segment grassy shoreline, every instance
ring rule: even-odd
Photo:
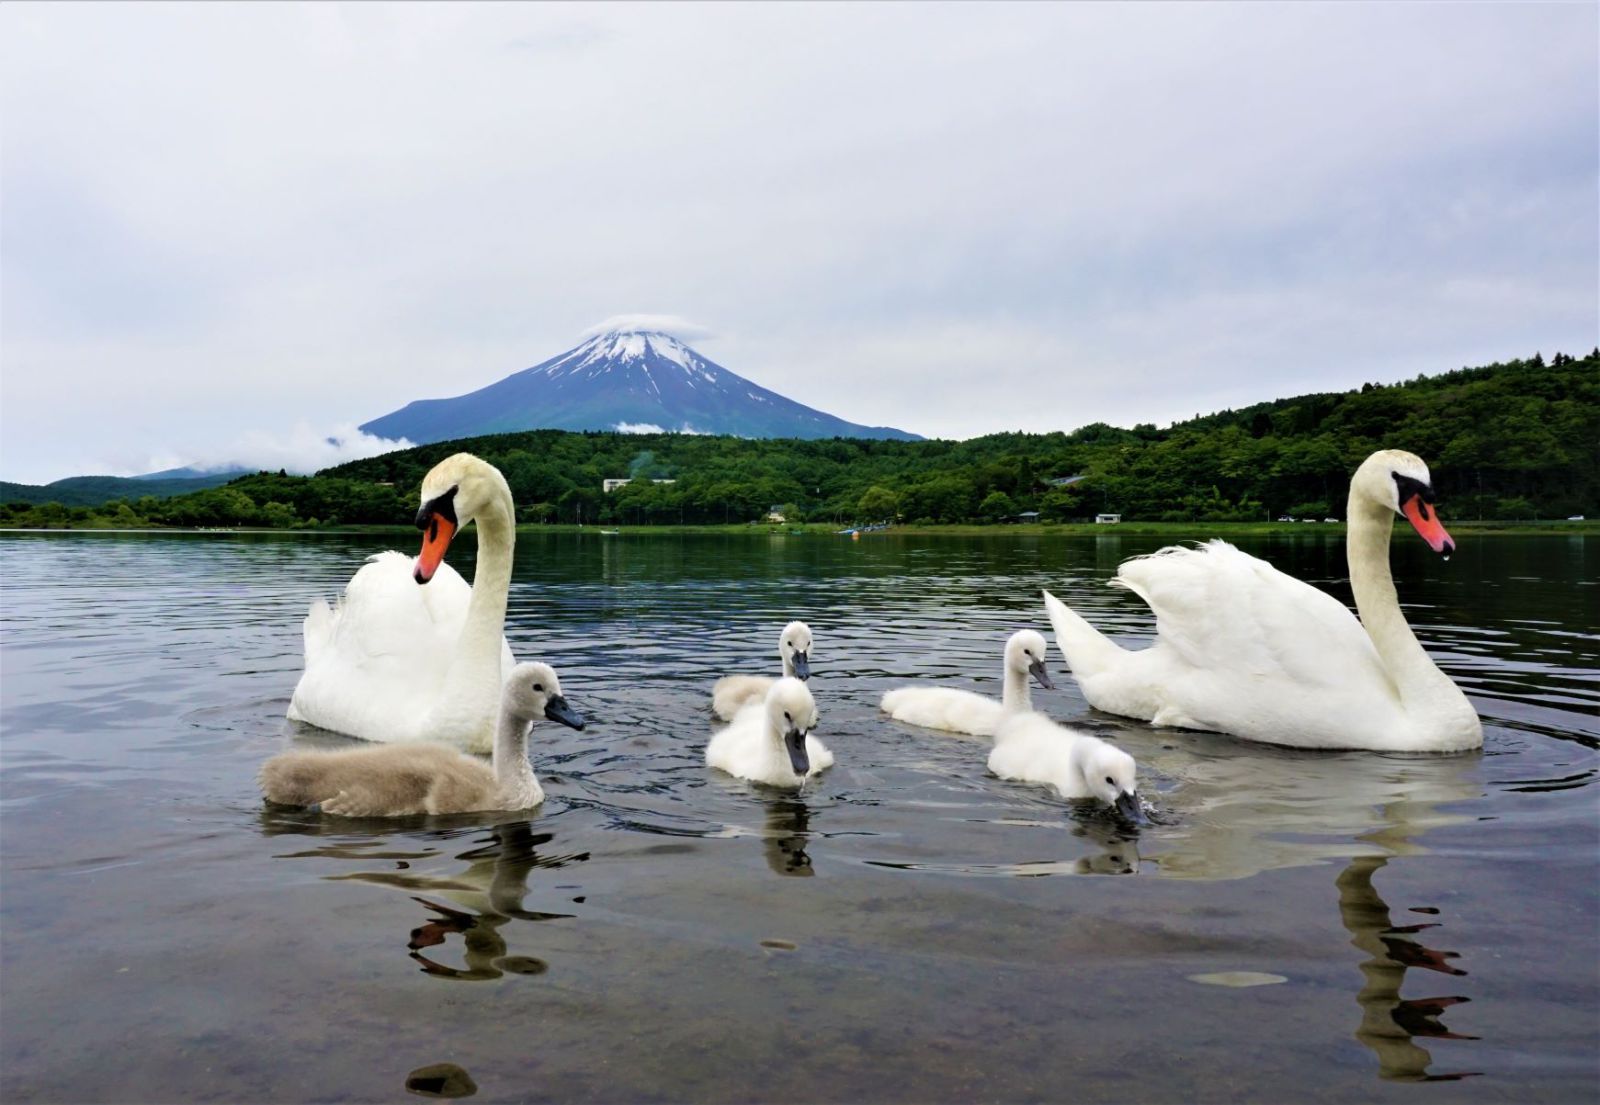
[[[889,529],[861,533],[861,539],[914,536],[1013,537],[1156,536],[1183,539],[1248,536],[1344,536],[1344,523],[1226,522],[1125,522],[1113,525],[1086,523],[978,525],[897,525]],[[517,526],[518,533],[556,533],[599,537],[693,535],[839,536],[848,539],[837,523],[684,525],[591,525],[531,523]],[[56,527],[0,527],[0,533],[143,533],[320,534],[411,533],[410,527],[362,525],[295,527],[112,527],[71,525]],[[1580,521],[1559,520],[1526,522],[1446,520],[1451,532],[1482,536],[1600,535],[1600,519]]]

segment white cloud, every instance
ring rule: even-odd
[[[612,428],[617,432],[627,434],[657,434],[670,433],[688,436],[707,436],[711,432],[694,428],[691,424],[685,423],[675,429],[668,429],[654,423],[636,423],[618,422]]]
[[[608,333],[650,332],[666,334],[686,342],[710,340],[716,336],[710,329],[676,315],[664,314],[622,314],[613,316],[583,331],[579,338],[584,340]]]
[[[293,474],[309,474],[331,466],[414,446],[408,439],[393,440],[366,434],[350,423],[321,431],[302,421],[284,435],[251,430],[231,444],[186,453],[166,451],[156,454],[136,455],[107,463],[90,462],[90,469],[97,474],[137,475],[184,466],[207,472],[243,468],[251,470],[286,470]]]

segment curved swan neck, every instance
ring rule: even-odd
[[[529,804],[528,799],[539,788],[527,755],[527,739],[531,724],[528,720],[517,715],[511,709],[501,708],[492,756],[492,765],[503,809],[519,809]]]
[[[478,556],[472,584],[472,592],[456,652],[447,674],[444,701],[462,700],[497,702],[501,678],[501,650],[516,535],[508,496],[497,496],[474,518],[478,532]]]
[[[1418,642],[1401,609],[1391,573],[1389,555],[1394,516],[1391,510],[1352,489],[1347,504],[1347,555],[1351,584],[1359,617],[1408,712],[1443,694],[1454,700],[1462,698],[1459,690],[1437,667]]]
[[[1029,674],[1026,670],[1019,670],[1011,663],[1008,655],[1005,664],[1002,697],[1002,707],[1007,712],[1028,712],[1032,710]]]

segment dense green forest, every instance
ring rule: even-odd
[[[510,482],[522,522],[713,523],[752,521],[778,506],[790,521],[956,523],[1015,521],[1023,512],[1037,512],[1041,521],[1072,521],[1106,510],[1146,521],[1259,521],[1285,515],[1342,518],[1348,475],[1368,453],[1383,446],[1410,449],[1428,461],[1447,519],[1541,519],[1600,514],[1600,349],[1584,357],[1531,358],[1347,392],[1305,395],[1212,414],[1168,427],[1090,425],[1069,433],[1001,433],[965,441],[755,440],[728,437],[532,431],[435,444],[346,464],[307,478],[265,473],[241,477],[222,487],[164,500],[148,497],[93,508],[15,503],[0,507],[0,524],[31,526],[286,526],[409,522],[423,473],[445,455],[467,449],[497,464]],[[606,495],[602,479],[633,476],[636,481]]]

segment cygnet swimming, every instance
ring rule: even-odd
[[[1045,689],[1054,688],[1045,666],[1046,642],[1041,633],[1030,629],[1017,632],[1008,639],[1004,651],[1002,696],[1000,701],[968,691],[939,687],[903,687],[890,690],[882,697],[881,708],[897,720],[925,727],[980,736],[993,736],[1002,719],[1012,714],[1031,711],[1030,675]]]
[[[819,720],[812,693],[797,678],[785,677],[775,681],[762,702],[750,705],[738,712],[730,725],[712,736],[706,750],[706,764],[750,781],[783,787],[797,787],[833,764],[834,756],[817,738],[809,735]]]
[[[718,679],[713,688],[713,712],[724,720],[732,720],[739,710],[749,705],[762,703],[775,680],[774,676],[729,675]],[[780,634],[778,650],[782,666],[782,676],[806,681],[810,676],[809,657],[813,642],[812,631],[805,622],[796,620],[787,624]]]
[[[1062,726],[1035,712],[1009,715],[999,726],[988,762],[989,770],[1000,778],[1052,786],[1063,798],[1093,798],[1112,806],[1116,813],[1135,822],[1144,819],[1137,788],[1135,759],[1126,752],[1094,736]]]
[[[323,813],[355,817],[384,817],[532,808],[545,797],[527,757],[527,737],[532,722],[541,717],[581,730],[585,720],[566,703],[555,672],[549,665],[534,662],[515,665],[503,686],[492,763],[443,743],[398,744],[346,750],[288,752],[269,759],[260,769],[259,782],[266,799],[275,803],[302,806],[319,804]]]

